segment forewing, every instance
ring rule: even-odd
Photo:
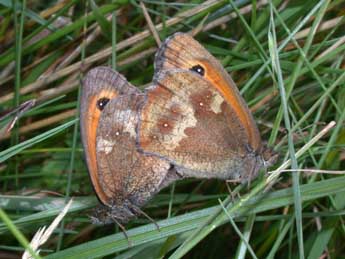
[[[197,74],[186,70],[168,70],[160,75],[157,79],[157,83],[146,91],[147,96],[141,110],[138,132],[138,144],[143,153],[158,155],[173,163],[178,169],[178,171],[190,176],[202,177],[237,178],[239,172],[238,167],[242,166],[243,160],[248,151],[247,146],[249,141],[244,128],[237,116],[235,111],[209,82]]]
[[[252,150],[259,151],[262,145],[260,136],[257,127],[249,109],[240,94],[236,85],[229,75],[224,69],[217,59],[210,54],[207,50],[189,35],[184,33],[175,33],[164,42],[157,53],[155,59],[155,81],[161,73],[173,69],[195,70],[200,65],[204,72],[203,77],[212,85],[210,86],[219,92],[236,115],[243,127],[249,141],[249,144]]]
[[[139,92],[136,88],[129,83],[122,75],[111,69],[106,67],[98,67],[88,72],[83,81],[80,111],[80,117],[81,133],[84,150],[90,177],[94,188],[100,200],[104,202],[107,198],[100,185],[98,179],[98,173],[96,155],[96,139],[97,129],[99,126],[99,120],[102,112],[103,106],[107,104],[108,101],[124,94],[129,94]]]
[[[97,132],[97,150],[98,178],[102,189],[105,193],[107,197],[106,205],[120,205],[127,201],[136,206],[141,206],[156,192],[160,189],[171,164],[157,157],[147,156],[137,152],[136,145],[136,128],[138,121],[138,110],[143,100],[143,95],[134,94],[119,97],[110,101],[104,109],[100,118],[99,125]]]

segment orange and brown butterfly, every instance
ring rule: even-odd
[[[153,83],[142,93],[117,72],[105,67],[99,67],[92,70],[84,77],[80,116],[82,137],[90,178],[95,191],[102,205],[97,211],[97,222],[123,222],[143,212],[139,209],[157,192],[175,180],[187,177],[231,179],[242,181],[249,181],[256,176],[259,169],[270,164],[276,158],[263,145],[256,125],[250,112],[235,84],[218,61],[204,48],[188,34],[176,33],[165,41],[157,52],[155,60],[155,73]]]
[[[249,181],[256,176],[260,168],[271,165],[277,157],[271,151],[264,146],[261,140],[259,132],[252,115],[234,82],[219,62],[202,46],[188,34],[176,33],[165,41],[157,53],[155,63],[155,75],[153,85],[145,91],[146,97],[140,113],[138,132],[138,148],[145,154],[156,155],[170,162],[183,177],[195,177],[229,179],[245,182]]]
[[[113,222],[124,223],[129,219],[141,213],[140,207],[144,205],[156,192],[178,177],[175,171],[170,168],[170,163],[155,156],[148,156],[138,153],[135,146],[136,134],[135,130],[138,122],[138,110],[145,97],[121,75],[108,67],[98,67],[91,70],[84,79],[81,101],[80,119],[82,140],[89,173],[93,187],[102,205],[97,208],[93,221],[97,223],[109,223]]]

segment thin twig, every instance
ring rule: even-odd
[[[326,134],[327,134],[329,130],[333,128],[336,124],[336,121],[332,121],[324,127],[320,132],[309,141],[300,149],[296,152],[296,159],[306,152],[306,151]],[[273,171],[268,172],[269,176],[266,180],[267,184],[271,184],[270,183],[275,181],[280,175],[282,170],[285,170],[291,164],[291,160],[290,159],[286,161],[280,166],[280,167]]]
[[[144,16],[148,24],[148,26],[156,42],[158,47],[161,45],[161,40],[157,31],[155,27],[147,10],[145,4],[141,1],[140,0],[140,5],[143,11]]]
[[[329,174],[340,175],[345,174],[345,171],[343,170],[330,170],[312,169],[286,169],[278,171],[281,172],[303,172],[312,173]]]

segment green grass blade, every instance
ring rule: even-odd
[[[19,144],[0,152],[0,163],[5,161],[11,157],[26,149],[55,135],[63,131],[69,127],[76,123],[76,120],[73,120],[66,123],[41,134]]]
[[[156,227],[152,224],[139,227],[127,231],[130,239],[134,247],[174,235],[195,229],[201,225],[217,210],[222,210],[220,206],[217,206],[206,209],[200,210],[157,222],[160,227],[160,231],[157,231]],[[66,249],[60,252],[52,254],[46,257],[47,259],[64,258],[96,258],[102,256],[109,255],[124,250],[128,248],[128,244],[126,239],[122,233],[118,233]],[[285,206],[290,205],[294,203],[293,192],[292,188],[288,188],[283,190],[277,191],[264,195],[264,199],[257,195],[248,200],[244,196],[242,202],[243,206],[231,210],[235,219],[240,216],[266,211]],[[310,184],[301,185],[301,197],[303,202],[323,197],[345,191],[345,177],[338,177],[331,179],[317,182]],[[179,258],[191,249],[185,246],[182,252],[179,248],[170,258]],[[213,229],[222,224],[228,222],[227,215],[223,215],[217,219],[216,225],[213,225]]]
[[[277,49],[277,41],[275,31],[275,24],[273,14],[273,8],[271,5],[271,15],[270,30],[268,42],[272,60],[272,66],[273,70],[276,74],[282,103],[283,111],[285,126],[287,130],[288,140],[288,145],[289,155],[291,159],[291,169],[298,169],[297,160],[295,154],[295,149],[292,136],[291,125],[289,116],[288,105],[288,97],[286,93],[285,88],[283,81],[283,77],[282,72],[280,66],[279,55]],[[303,229],[302,224],[302,212],[299,176],[299,172],[294,172],[292,176],[293,178],[294,201],[296,220],[297,231],[298,235],[299,255],[301,259],[305,258],[304,253]]]
[[[31,247],[29,243],[25,237],[17,228],[3,210],[0,207],[0,217],[1,219],[8,228],[13,234],[19,242],[24,248],[28,250],[31,255],[32,256],[36,259],[41,259],[41,258]]]

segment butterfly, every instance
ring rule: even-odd
[[[173,182],[187,177],[229,179],[242,182],[247,182],[255,178],[261,168],[269,166],[275,162],[277,156],[263,144],[257,127],[251,113],[233,81],[217,59],[210,54],[207,50],[189,35],[184,33],[175,33],[162,44],[156,54],[154,63],[155,69],[153,83],[142,92],[128,82],[121,74],[106,67],[97,67],[88,72],[83,82],[80,113],[81,135],[89,173],[93,187],[102,205],[96,211],[94,222],[108,223],[112,222],[123,223],[140,214],[146,215],[141,209],[156,193]]]

